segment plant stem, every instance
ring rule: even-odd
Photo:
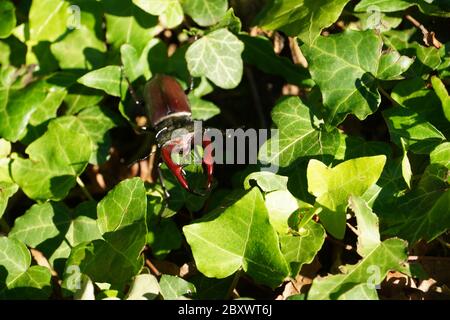
[[[77,183],[81,189],[83,193],[89,200],[93,201],[95,200],[89,192],[86,187],[84,183],[79,176],[78,178],[77,176],[76,181]]]
[[[228,290],[227,295],[226,297],[230,297],[231,299],[232,294],[236,287],[240,278],[242,270],[240,268],[235,274],[233,280],[233,281],[230,286]]]
[[[411,16],[409,15],[405,15],[405,18],[409,21],[418,29],[422,32],[423,36],[424,43],[428,46],[433,46],[438,49],[442,47],[442,43],[435,37],[435,33],[433,31],[429,32],[421,23]]]

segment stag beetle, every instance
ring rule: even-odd
[[[174,77],[166,75],[158,74],[148,81],[144,88],[144,104],[145,112],[152,128],[156,133],[156,141],[161,154],[162,159],[182,187],[191,193],[198,195],[204,195],[204,192],[199,192],[190,187],[182,164],[176,163],[172,158],[172,153],[181,150],[190,149],[193,145],[194,141],[194,122],[192,118],[190,106],[186,95],[181,86]],[[213,180],[213,157],[211,147],[207,148],[211,143],[211,139],[202,132],[202,139],[201,143],[204,150],[204,154],[202,158],[202,165],[207,177],[206,188],[206,192],[210,191]],[[136,102],[139,103],[134,90],[128,80],[130,92]],[[184,129],[184,134],[176,136],[172,134],[178,129]],[[161,181],[162,177],[160,173]]]

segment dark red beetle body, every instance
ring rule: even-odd
[[[172,158],[172,152],[177,149],[185,148],[191,146],[194,141],[194,123],[191,116],[191,111],[187,97],[179,83],[172,77],[165,75],[157,75],[147,82],[144,91],[144,98],[146,107],[146,111],[152,126],[156,131],[156,137],[163,161],[164,161],[175,176],[182,187],[191,192],[197,193],[189,187],[182,165],[175,163]],[[207,190],[211,189],[213,170],[213,161],[210,148],[206,148],[212,141],[208,138],[202,137],[202,145],[205,150],[205,154],[202,160],[202,163],[207,174]],[[185,129],[187,133],[181,136],[174,137],[172,133],[178,129]]]

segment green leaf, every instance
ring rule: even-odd
[[[0,283],[0,298],[5,299],[47,299],[51,293],[51,273],[49,269],[41,266],[30,266],[31,262],[31,257],[29,252],[25,245],[16,240],[5,237],[0,237],[0,279],[3,279]]]
[[[381,37],[372,30],[367,31],[347,31],[343,33],[326,37],[320,37],[311,45],[304,44],[301,48],[309,63],[309,68],[313,79],[319,87],[322,93],[326,121],[332,125],[336,125],[343,121],[348,113],[353,113],[361,120],[376,111],[381,100],[377,87],[375,76],[378,72],[378,68],[381,55],[382,43]]]
[[[66,264],[63,287],[75,292],[76,286],[76,281],[71,281],[73,270],[78,270],[78,274],[84,274],[90,277],[94,282],[109,283],[115,289],[122,291],[127,282],[139,273],[143,264],[141,253],[146,243],[147,228],[145,223],[147,207],[147,201],[146,192],[143,181],[139,178],[133,178],[121,182],[102,199],[97,206],[97,225],[104,239],[81,244],[73,248]]]
[[[146,209],[146,192],[143,181],[139,178],[133,178],[121,182],[100,201],[97,208],[98,216],[98,226],[101,233],[111,232],[145,219]]]
[[[62,0],[43,0],[39,1],[33,1],[29,13],[29,33],[30,39],[36,42],[43,41],[48,41],[53,42],[67,30],[67,24],[69,20],[69,3]]]
[[[164,274],[161,278],[159,283],[161,294],[165,300],[174,300],[179,298],[185,295],[190,295],[195,294],[196,290],[195,286],[191,283],[190,283],[183,279],[178,277]]]
[[[97,38],[94,30],[90,29],[85,25],[81,25],[80,27],[71,31],[58,41],[51,44],[50,47],[51,52],[59,63],[60,68],[65,69],[87,69],[98,68],[105,64],[107,47],[104,42]]]
[[[159,16],[159,19],[162,24],[169,29],[175,28],[182,23],[184,16],[183,9],[180,3],[180,0],[154,0],[150,1],[142,0],[132,0],[135,5],[139,7],[143,10],[153,15]]]
[[[260,187],[262,191],[266,192],[270,192],[278,190],[287,190],[288,177],[279,175],[268,171],[260,171],[249,174],[245,179],[244,182],[244,188],[247,190],[252,188],[252,181],[256,182],[256,184]]]
[[[145,238],[146,230],[144,221],[140,221],[113,232],[103,234],[103,240],[95,240],[89,243],[83,243],[73,248],[67,261],[64,276],[63,287],[74,292],[77,288],[77,282],[71,278],[75,276],[74,271],[78,270],[78,274],[84,274],[90,277],[94,282],[107,283],[111,284],[112,288],[117,290],[122,291],[131,278],[138,274],[143,265],[143,260],[141,253],[146,243]]]
[[[154,300],[159,295],[160,289],[157,279],[153,275],[149,274],[140,274],[135,277],[132,283],[129,291],[126,298],[128,300]]]
[[[381,243],[379,231],[379,226],[378,217],[373,213],[371,209],[368,205],[362,198],[355,196],[350,196],[349,201],[349,206],[355,214],[357,222],[357,229],[359,234],[358,236],[357,251],[360,256],[365,257]]]
[[[310,160],[307,169],[308,191],[316,197],[316,203],[324,209],[320,214],[320,219],[327,231],[340,240],[344,237],[346,222],[346,211],[350,195],[359,196],[363,195],[379,178],[383,170],[386,160],[384,155],[359,158],[346,161],[331,169],[321,162],[316,160]]]
[[[387,123],[392,141],[401,147],[401,140],[403,140],[407,149],[415,153],[425,154],[429,153],[438,145],[445,140],[445,136],[422,116],[415,112],[403,107],[395,107],[383,111],[383,115]]]
[[[205,76],[218,86],[225,89],[231,89],[237,86],[241,80],[243,72],[243,64],[241,54],[244,49],[244,45],[239,39],[226,29],[219,29],[206,35],[192,44],[186,52],[186,60],[188,64],[188,68],[192,75],[198,77]]]
[[[0,181],[0,218],[2,217],[6,209],[8,203],[8,199],[16,193],[18,189],[18,187],[16,184],[8,182],[4,182]]]
[[[265,199],[266,208],[269,213],[269,218],[270,222],[274,228],[280,235],[287,234],[289,230],[288,219],[299,207],[298,201],[289,191],[285,190],[278,190],[266,194]]]
[[[320,250],[324,242],[326,236],[325,231],[321,225],[310,220],[297,234],[291,235],[284,235],[280,237],[281,250],[286,260],[290,265],[291,277],[295,278],[303,265],[311,263],[319,250]]]
[[[266,7],[260,16],[259,25],[265,29],[274,30],[278,29],[286,33],[291,36],[298,36],[303,42],[311,44],[320,34],[323,29],[332,25],[339,17],[348,0],[337,0],[333,1],[321,0],[272,0]]]
[[[272,118],[279,130],[278,137],[273,137],[260,148],[259,153],[259,160],[264,163],[278,164],[282,167],[287,167],[297,159],[302,157],[318,155],[334,155],[339,145],[339,133],[335,128],[330,132],[325,131],[316,124],[320,121],[313,116],[310,109],[297,97],[290,97],[277,104],[272,112]]]
[[[402,176],[403,176],[408,187],[409,188],[411,188],[411,180],[413,175],[411,165],[407,154],[407,150],[406,145],[403,139],[401,138],[400,138],[402,146],[403,153],[402,162]]]
[[[214,24],[218,22],[225,14],[227,10],[228,6],[228,0],[183,0],[182,2],[183,8],[186,13],[191,16],[196,23],[201,26],[209,26]]]
[[[285,79],[290,83],[295,85],[312,87],[314,84],[306,68],[293,64],[288,58],[276,55],[273,49],[273,46],[269,39],[264,37],[254,37],[244,34],[240,34],[239,39],[244,43],[245,47],[243,54],[243,58],[246,63],[256,66],[259,69],[269,74],[279,75]]]
[[[448,169],[450,170],[450,142],[444,142],[435,148],[430,154],[430,162],[433,164],[440,164],[444,166]]]
[[[397,80],[402,79],[401,74],[408,70],[415,60],[406,56],[401,56],[397,51],[393,51],[382,55],[378,65],[378,69],[376,77],[381,80]]]
[[[43,101],[45,100],[44,84],[41,80],[21,89],[17,89],[7,86],[2,86],[0,83],[0,117],[2,120],[0,123],[0,136],[10,141],[14,142],[21,138],[25,132],[28,123],[32,115]]]
[[[46,257],[53,266],[57,259],[64,259],[69,256],[71,248],[85,241],[90,241],[101,238],[95,219],[95,203],[90,202],[82,203],[74,210],[69,209],[63,202],[48,202],[41,204],[37,204],[33,206],[22,216],[16,219],[14,225],[9,234],[9,237],[19,240],[28,246],[40,250]]]
[[[191,106],[192,118],[196,120],[201,120],[205,121],[212,118],[217,115],[220,114],[220,109],[215,104],[211,102],[197,97],[193,94],[192,93],[188,95],[190,106]]]
[[[389,223],[383,232],[387,235],[397,235],[409,241],[412,246],[419,240],[423,239],[427,241],[431,241],[444,232],[450,227],[450,212],[448,204],[449,199],[448,188],[448,169],[442,163],[432,163],[426,169],[416,187],[410,192],[397,199],[387,210],[380,211],[381,217]]]
[[[7,0],[6,1],[2,1],[0,4],[0,38],[7,38],[12,32],[16,25],[16,21],[15,8],[14,4]]]
[[[218,23],[211,27],[210,26],[210,31],[218,30],[219,29],[226,28],[230,31],[235,34],[239,34],[241,31],[242,27],[242,23],[240,19],[236,16],[233,8],[230,8]]]
[[[108,109],[103,107],[93,106],[84,109],[75,116],[68,116],[60,117],[54,121],[64,127],[72,130],[81,134],[87,135],[91,141],[91,150],[90,163],[97,164],[105,162],[108,157],[110,145],[110,138],[108,131],[113,128],[118,124],[117,116]]]
[[[362,284],[374,287],[382,282],[389,270],[397,270],[407,257],[406,250],[407,245],[405,241],[396,238],[392,238],[384,241],[377,246],[370,252],[356,265],[346,266],[346,271],[344,274],[332,275],[319,279],[315,279],[308,294],[308,300],[338,299],[343,294],[347,293],[357,285]]]
[[[123,97],[126,95],[127,87],[126,81],[123,79],[123,75],[121,67],[117,66],[108,66],[103,68],[92,71],[86,74],[78,80],[78,82],[88,87],[102,90],[108,94],[117,97]]]
[[[420,117],[428,122],[441,132],[446,135],[450,134],[450,127],[443,111],[440,100],[435,91],[429,88],[428,84],[419,77],[416,77],[411,79],[407,79],[399,82],[392,90],[391,97],[400,105],[420,115]]]
[[[91,141],[89,137],[83,134],[78,133],[63,127],[55,122],[51,122],[46,133],[41,137],[28,146],[25,152],[29,155],[29,159],[18,158],[13,161],[11,170],[13,179],[21,188],[28,197],[37,200],[60,200],[66,197],[69,191],[75,184],[76,177],[80,175],[86,167],[91,153]]]
[[[158,258],[162,258],[173,250],[180,248],[182,241],[182,237],[180,232],[177,226],[173,220],[169,219],[161,219],[157,216],[155,220],[162,220],[160,221],[149,221],[148,226],[149,231],[147,235],[147,242],[150,247],[152,251],[152,254]]]
[[[448,121],[450,122],[450,97],[442,81],[442,80],[435,76],[431,76],[431,82],[433,86],[433,88],[440,100],[442,104],[442,108],[445,116]]]
[[[193,298],[197,300],[223,300],[229,298],[230,290],[236,277],[232,276],[222,279],[208,278],[199,273],[188,279],[194,285],[196,289],[196,293],[194,294]]]
[[[340,295],[337,300],[378,300],[378,294],[376,288],[373,286],[368,286],[367,284],[363,283],[361,284],[355,285],[353,288]]]
[[[149,14],[133,4],[131,0],[102,0],[103,4],[106,9],[106,38],[108,43],[112,45],[113,49],[118,51],[123,44],[128,44],[134,47],[139,55],[143,52],[144,49],[157,33],[157,18]],[[156,1],[140,1],[145,2],[153,3]],[[137,1],[132,1],[136,4]]]
[[[158,39],[154,39],[150,40],[146,47],[142,51],[142,55],[139,55],[137,50],[132,46],[128,44],[122,45],[120,49],[121,53],[121,60],[124,67],[124,71],[131,83],[142,76],[147,80],[151,78],[152,74],[151,70],[149,65],[148,58],[149,51],[159,43]]]
[[[269,217],[261,194],[258,188],[254,188],[241,198],[223,211],[220,215],[213,219],[214,211],[208,221],[198,222],[184,227],[183,231],[192,250],[198,270],[209,277],[224,278],[229,276],[241,268],[258,282],[274,287],[280,284],[289,273],[288,267],[279,248],[278,238],[275,231],[269,221]]]

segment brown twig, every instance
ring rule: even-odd
[[[432,30],[431,32],[426,29],[425,26],[418,21],[416,19],[409,15],[405,15],[405,18],[412,23],[415,27],[421,31],[423,35],[423,39],[424,43],[428,46],[433,46],[438,49],[442,47],[442,43],[437,39],[435,34]]]
[[[145,260],[146,265],[150,268],[150,269],[153,274],[158,277],[162,275],[162,274],[154,265],[148,258]]]

